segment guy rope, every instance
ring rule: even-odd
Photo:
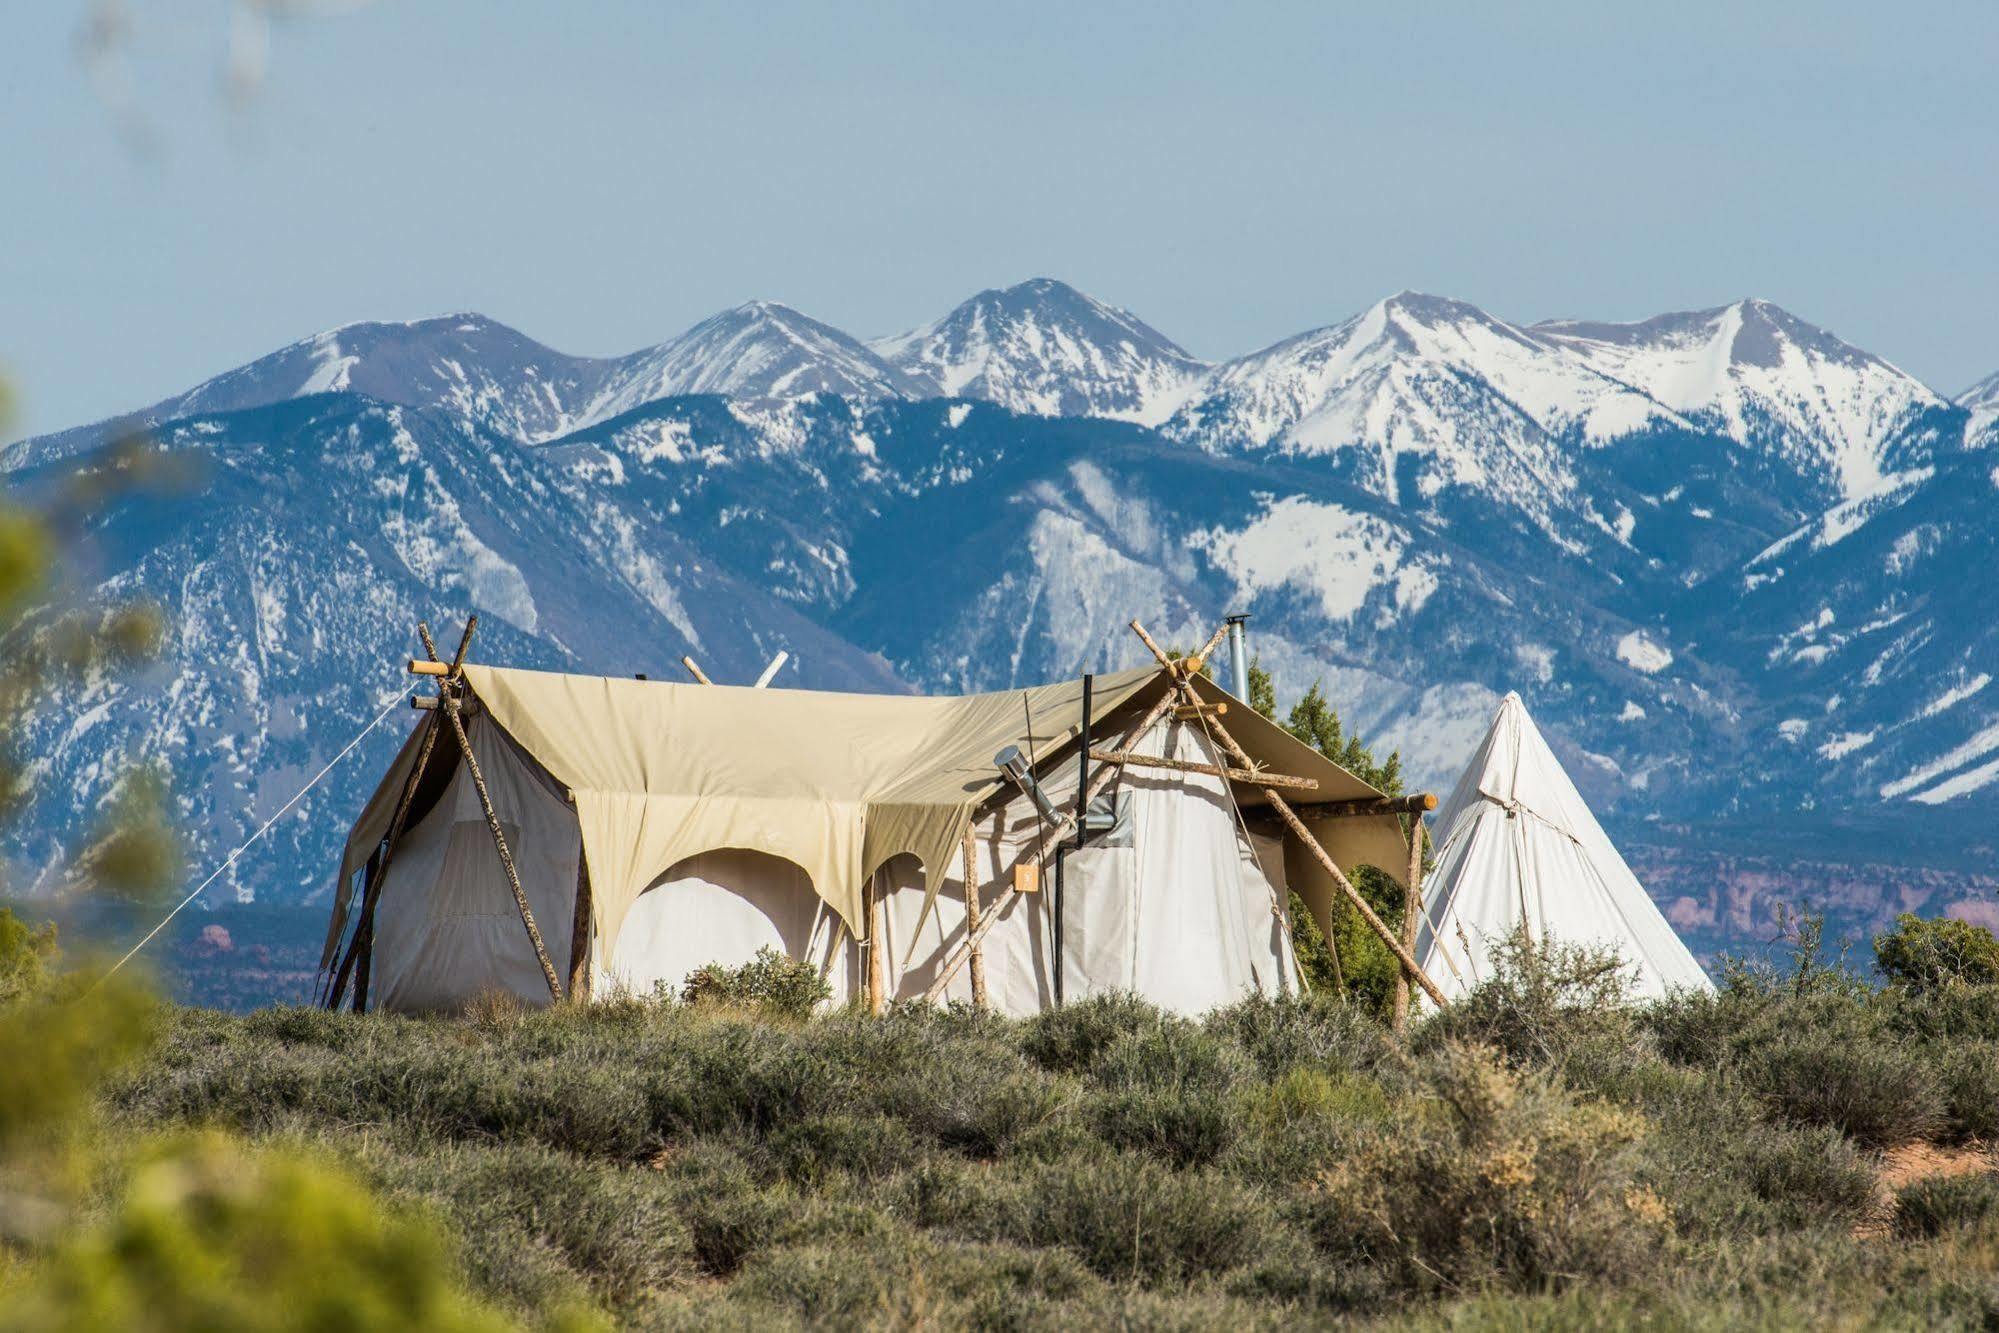
[[[252,834],[240,844],[107,971],[97,984],[101,984],[118,971],[159,934],[180,912],[200,895],[341,762],[359,746],[362,740],[402,704],[406,696],[400,691],[349,742]]]

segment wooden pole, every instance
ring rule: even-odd
[[[697,682],[704,685],[712,685],[711,681],[690,655],[684,655],[681,660],[682,664]]]
[[[1413,959],[1417,942],[1417,925],[1422,909],[1421,881],[1423,856],[1424,827],[1421,814],[1412,814],[1409,835],[1410,852],[1406,872],[1402,940],[1405,949]],[[1407,1030],[1410,1006],[1410,978],[1407,972],[1397,974],[1392,1000],[1392,1027],[1398,1034]]]
[[[461,675],[469,647],[478,623],[478,616],[472,613],[468,618],[462,633],[460,643],[449,668],[450,675],[455,679]]]
[[[451,725],[480,800],[500,861],[553,1000],[559,1004],[563,998],[563,990],[526,897],[483,776],[459,716],[457,697],[448,696],[443,710]],[[469,623],[466,638],[470,637]]]
[[[1197,652],[1177,660],[1171,659],[1139,622],[1135,619],[1128,624],[1162,667],[1177,677],[1199,673],[1208,657],[1227,635],[1226,621]]]
[[[1265,789],[1265,796],[1305,846],[1333,878],[1361,917],[1384,942],[1409,974],[1441,1010],[1446,1004],[1444,996],[1418,966],[1412,954],[1382,921],[1280,794],[1273,789]]]
[[[1093,750],[1090,757],[1103,763],[1194,773],[1226,778],[1239,782],[1299,790],[1318,790],[1318,780],[1252,770],[1220,766],[1196,761],[1136,754],[1128,751]]]
[[[885,962],[882,948],[885,935],[885,923],[879,872],[870,879],[866,889],[868,925],[867,951],[868,955],[868,996],[870,1013],[878,1015],[883,1011],[885,1000]]]
[[[979,933],[981,922],[977,867],[977,848],[976,835],[972,827],[968,826],[963,843],[963,864],[967,935]],[[981,1010],[988,1007],[987,991],[982,948],[975,943],[969,957],[969,968],[973,1005]]]

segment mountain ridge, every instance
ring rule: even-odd
[[[1123,623],[1136,615],[1167,639],[1199,637],[1225,608],[1252,612],[1256,645],[1288,700],[1318,680],[1368,738],[1401,749],[1414,780],[1444,785],[1501,692],[1521,688],[1591,798],[1614,820],[1696,826],[1740,818],[1817,820],[1999,806],[1999,691],[1989,690],[1990,595],[1950,572],[1999,557],[1990,457],[1967,446],[1973,410],[1887,377],[1886,435],[1864,434],[1879,475],[1851,496],[1815,421],[1773,410],[1737,439],[1724,415],[1674,408],[1618,377],[1638,347],[1712,345],[1719,315],[1689,311],[1636,333],[1574,321],[1515,326],[1465,303],[1409,291],[1246,358],[1205,366],[1195,387],[1225,386],[1146,425],[1122,417],[1153,379],[1123,348],[1182,359],[1072,289],[1036,282],[978,295],[917,333],[866,345],[775,302],[748,302],[629,357],[569,358],[480,316],[351,326],[301,341],[166,401],[149,447],[202,460],[212,474],[194,503],[122,499],[97,527],[99,554],[74,592],[85,603],[143,595],[172,611],[166,659],[130,682],[61,691],[29,743],[56,798],[6,850],[12,879],[50,884],[62,830],[88,826],[123,758],[182,772],[196,851],[234,845],[270,805],[262,789],[327,759],[326,732],[373,714],[363,685],[408,652],[409,624],[479,610],[490,659],[569,670],[662,673],[689,651],[718,679],[750,679],[779,647],[794,660],[780,685],[978,691],[1137,662]],[[341,787],[280,841],[286,876],[230,890],[307,895],[350,791]],[[1877,371],[1764,309],[1748,360]],[[53,484],[95,438],[88,429],[41,439],[8,460],[18,489]],[[1753,416],[1764,386],[1733,375],[1737,327],[1712,385]],[[930,395],[936,366],[1014,404]],[[1079,360],[1078,329],[1101,316],[1111,332]],[[1080,415],[1045,396],[1070,368]]]

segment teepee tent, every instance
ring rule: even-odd
[[[1529,716],[1518,694],[1508,693],[1468,768],[1437,819],[1435,867],[1427,888],[1417,950],[1420,965],[1453,1000],[1490,974],[1490,950],[1524,926],[1531,941],[1614,947],[1628,965],[1636,998],[1659,998],[1678,988],[1713,989],[1711,983],[1608,838]]]

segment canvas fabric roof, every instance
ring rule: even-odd
[[[1427,890],[1417,949],[1419,963],[1446,995],[1456,999],[1489,974],[1489,949],[1526,923],[1531,940],[1614,947],[1633,968],[1634,993],[1655,999],[1676,988],[1712,989],[1712,984],[1615,848],[1532,721],[1518,695],[1508,694],[1462,779],[1439,814],[1436,862]]]
[[[668,683],[467,665],[464,678],[494,721],[571,793],[580,822],[599,942],[608,950],[636,898],[671,866],[696,853],[730,847],[781,855],[806,870],[816,890],[857,935],[865,935],[863,893],[870,874],[900,852],[944,873],[930,877],[931,893],[950,868],[970,817],[1005,782],[992,757],[1009,744],[1046,759],[1080,735],[1082,686],[1079,680],[971,696],[876,695]],[[1238,705],[1225,723],[1248,754],[1273,771],[1317,779],[1319,790],[1298,794],[1301,803],[1366,798],[1380,793],[1262,717]],[[405,745],[348,838],[329,939],[338,939],[351,877],[385,835],[417,753],[419,729]],[[1407,854],[1393,816],[1327,820],[1320,827],[1332,855],[1347,869],[1364,862],[1397,869]],[[1119,710],[1143,708],[1170,686],[1164,673],[1150,667],[1093,678],[1093,726],[1112,728]],[[1231,698],[1210,680],[1195,678],[1196,691],[1212,702]],[[1261,795],[1237,784],[1237,800],[1254,804]],[[438,752],[456,762],[448,734]]]

